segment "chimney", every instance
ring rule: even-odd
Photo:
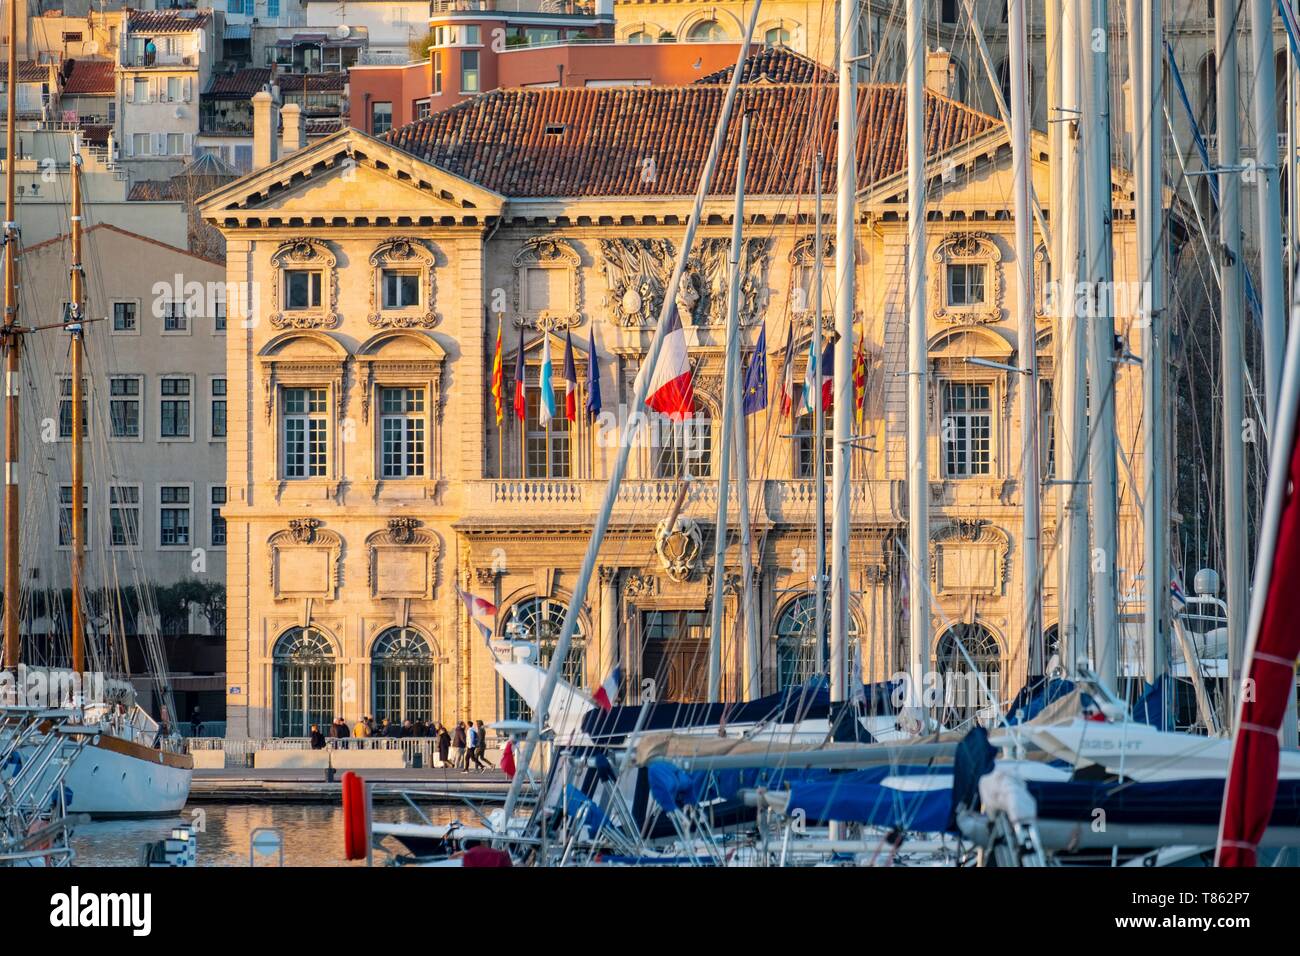
[[[253,112],[253,170],[261,169],[278,160],[277,138],[278,110],[269,92],[264,89],[252,96]]]
[[[290,102],[281,107],[282,137],[280,152],[281,156],[287,156],[301,149],[305,144],[305,133],[304,120],[299,104]]]
[[[951,64],[951,54],[941,47],[927,54],[926,87],[927,89],[944,96],[950,96]]]

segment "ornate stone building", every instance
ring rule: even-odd
[[[677,307],[689,341],[699,414],[684,426],[642,429],[589,593],[572,594],[642,355],[648,345],[725,89],[715,81],[679,88],[508,90],[486,94],[379,139],[347,130],[293,153],[206,197],[204,215],[227,236],[229,280],[253,283],[261,295],[229,324],[228,716],[231,735],[300,735],[311,720],[374,715],[497,719],[520,711],[492,669],[492,652],[467,617],[458,586],[499,606],[498,629],[540,639],[544,655],[570,600],[582,601],[579,639],[564,673],[591,687],[618,661],[634,686],[653,677],[660,698],[697,699],[703,694],[711,588],[725,588],[725,686],[739,685],[737,502],[732,494],[727,575],[713,582],[710,561],[718,496],[713,428],[721,404],[727,260],[740,112],[752,116],[740,311],[746,361],[764,361],[776,392],[790,336],[794,383],[802,382],[812,330],[816,256],[824,256],[827,322],[834,303],[833,241],[815,248],[812,157],[834,157],[834,89],[746,79]],[[1006,694],[1026,673],[1020,597],[1020,422],[1015,415],[1017,376],[966,361],[972,357],[1016,365],[1010,152],[1005,130],[988,116],[935,94],[927,96],[930,168],[931,491],[935,604],[932,653],[943,662],[954,626]],[[898,86],[861,87],[858,306],[868,365],[862,436],[852,455],[852,624],[866,679],[884,679],[905,659],[899,604],[905,515],[904,95]],[[764,693],[807,676],[810,670],[816,457],[810,415],[783,416],[776,401],[747,420]],[[1117,407],[1128,469],[1120,469],[1125,588],[1141,568],[1131,481],[1142,469],[1136,436],[1137,376],[1123,365]],[[547,336],[564,409],[564,355],[571,340],[581,410],[594,361],[603,416],[539,424],[537,374]],[[1133,274],[1131,205],[1116,183],[1117,277]],[[505,421],[499,428],[490,391],[497,329],[502,329]],[[1052,508],[1046,511],[1046,622],[1056,620]],[[1039,309],[1039,360],[1048,397],[1053,373],[1052,321]],[[511,407],[517,365],[526,375],[527,417],[521,427]],[[834,159],[826,160],[824,214],[833,237]],[[1045,142],[1037,141],[1037,193],[1048,197]],[[693,475],[677,523],[666,527],[686,474]],[[768,354],[752,355],[764,326]]]

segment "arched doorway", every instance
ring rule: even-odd
[[[372,714],[377,721],[387,720],[400,725],[405,719],[429,721],[435,714],[434,656],[427,640],[415,629],[394,627],[386,630],[376,639],[371,656]]]
[[[942,681],[941,722],[950,727],[976,720],[984,724],[996,719],[1002,699],[1001,653],[997,640],[985,627],[973,622],[954,625],[940,637],[936,648],[935,669]]]
[[[808,591],[786,604],[777,621],[776,636],[777,690],[806,683],[817,675],[816,662],[817,657],[816,636],[816,594]],[[849,654],[853,653],[859,637],[858,623],[855,617],[849,614]],[[824,614],[827,633],[830,627],[829,598]]]
[[[314,628],[292,628],[279,638],[273,650],[274,734],[280,737],[305,737],[314,723],[324,732],[335,716],[335,679],[336,667],[333,645],[323,633]]]
[[[564,601],[535,597],[520,601],[511,611],[507,623],[507,632],[512,640],[532,642],[537,646],[537,666],[549,668],[562,629],[567,606]],[[586,689],[586,634],[580,618],[578,626],[571,640],[567,656],[560,671],[560,678],[574,687]],[[503,684],[503,719],[531,720],[534,712],[508,684]]]

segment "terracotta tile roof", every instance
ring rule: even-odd
[[[741,79],[741,83],[754,83],[758,82],[811,84],[836,82],[836,73],[813,60],[782,46],[764,48],[745,59]],[[695,82],[701,84],[729,84],[734,66],[702,77]]]
[[[305,134],[310,137],[322,137],[333,134],[343,128],[344,122],[342,118],[307,118],[305,122]]]
[[[115,63],[110,60],[98,60],[79,59],[68,61],[68,71],[64,81],[63,91],[64,95],[113,95],[115,91]]]
[[[175,186],[171,180],[142,180],[132,184],[127,197],[128,201],[143,202],[174,201],[180,199]]]
[[[249,68],[230,73],[213,74],[208,90],[203,93],[203,98],[235,100],[249,99],[271,81],[272,72],[270,68]]]
[[[145,11],[132,9],[129,13],[129,32],[144,34],[160,34],[187,33],[206,26],[213,20],[211,10],[188,11],[162,10]],[[186,11],[193,15],[185,16]]]
[[[43,82],[48,80],[50,75],[48,66],[34,61],[19,61],[17,69],[18,83]],[[3,60],[0,64],[0,82],[4,81],[7,76],[8,62]]]
[[[387,141],[431,163],[509,197],[683,196],[695,193],[726,89],[714,83],[679,87],[508,89],[483,94],[386,134]],[[751,113],[751,146],[746,189],[753,196],[812,192],[812,145],[819,140],[825,157],[824,190],[834,191],[836,87],[759,83],[741,88],[711,193],[726,195],[734,191],[735,158],[742,112]],[[859,87],[859,184],[865,186],[905,170],[905,90],[897,85],[866,85]],[[996,120],[948,98],[926,92],[927,155],[941,153],[996,126]],[[653,160],[654,176],[645,176],[648,158]]]
[[[282,93],[303,92],[304,82],[309,93],[342,92],[348,81],[348,74],[345,70],[306,74],[279,74],[276,79]]]

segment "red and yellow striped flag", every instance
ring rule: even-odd
[[[496,421],[499,426],[503,423],[504,416],[503,391],[502,319],[499,315],[498,332],[496,340],[491,379],[491,393],[493,397]]]
[[[859,432],[862,427],[864,418],[866,387],[866,365],[865,338],[859,338],[855,352],[853,367],[853,384],[855,396],[855,413]]]

